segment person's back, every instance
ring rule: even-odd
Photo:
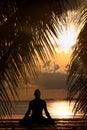
[[[41,118],[43,115],[43,109],[44,109],[46,105],[44,104],[46,104],[44,100],[40,99],[35,99],[30,102],[30,106],[32,109],[32,115],[31,116],[35,118]]]
[[[34,93],[35,97],[35,99],[31,100],[29,104],[29,107],[26,113],[24,118],[21,122],[21,124],[28,124],[31,123],[29,124],[36,123],[41,123],[50,124],[54,124],[54,122],[51,117],[48,111],[46,106],[46,102],[40,98],[41,92],[40,94],[40,90],[36,89]],[[46,119],[43,115],[43,110],[44,110],[47,117]]]

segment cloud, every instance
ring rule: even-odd
[[[47,60],[46,64],[45,62],[43,67],[49,67],[51,63],[50,59],[48,62]]]
[[[62,73],[49,73],[51,72],[47,73],[45,72],[41,74],[39,78],[39,82],[38,80],[36,84],[46,89],[66,89],[67,87],[66,82],[67,78],[66,74]]]
[[[44,64],[42,67],[42,72],[58,72],[58,71],[60,68],[60,66],[56,63],[50,60],[45,63]]]
[[[52,71],[57,72],[55,71],[59,70],[60,66],[59,65],[54,63],[54,70]]]

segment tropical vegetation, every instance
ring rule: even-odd
[[[26,85],[28,81],[25,78],[28,72],[28,80],[31,76],[35,78],[36,78],[38,70],[38,66],[40,66],[40,61],[41,59],[44,63],[45,62],[50,58],[52,58],[55,54],[55,46],[57,46],[56,42],[55,37],[57,38],[56,28],[58,27],[58,23],[56,21],[58,16],[59,21],[61,16],[65,11],[65,15],[68,9],[69,10],[76,10],[80,5],[82,1],[83,0],[65,0],[52,0],[6,0],[8,1],[2,0],[4,1],[0,1],[0,112],[1,118],[7,114],[11,114],[10,107],[11,109],[12,105],[11,101],[13,100],[15,101],[18,96],[18,92],[17,89],[19,86],[21,90],[20,81],[21,80],[23,80]],[[79,99],[76,106],[80,103],[80,107],[83,112],[84,109],[86,114],[86,108],[87,104],[86,99],[86,96],[85,96],[87,92],[85,91],[87,82],[86,79],[86,70],[87,66],[86,57],[86,36],[87,30],[86,32],[87,27],[85,23],[84,30],[80,33],[79,37],[79,41],[77,45],[74,50],[73,55],[74,58],[72,58],[71,65],[69,71],[69,76],[68,83],[70,82],[72,85],[70,85],[69,90],[70,95],[69,96],[71,97],[81,90],[80,92]],[[65,16],[68,16],[64,15],[62,19],[66,24]],[[84,6],[84,13],[82,13],[83,16],[86,12],[86,9],[85,11],[86,6]],[[52,39],[51,41],[49,37],[49,35]],[[54,45],[52,42],[54,39]],[[85,99],[83,103],[82,99]],[[86,16],[85,20],[87,18],[87,14]],[[76,67],[76,65],[78,66],[80,67]],[[73,83],[75,80],[74,85]]]

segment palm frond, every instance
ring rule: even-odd
[[[18,95],[17,87],[20,87],[20,79],[22,79],[26,85],[26,73],[28,73],[29,77],[35,77],[35,73],[39,71],[37,66],[40,66],[39,63],[41,59],[44,63],[45,62],[51,57],[55,54],[55,44],[57,45],[55,38],[56,36],[57,38],[57,33],[55,29],[58,25],[56,18],[56,16],[61,17],[61,15],[64,11],[76,9],[80,4],[81,0],[74,0],[75,4],[71,4],[68,0],[39,0],[23,0],[19,1],[15,0],[6,0],[8,1],[4,1],[0,2],[0,8],[1,12],[0,17],[1,17],[0,24],[0,99],[1,111],[4,115],[9,113],[10,115],[11,100],[16,100],[16,96]],[[50,36],[53,40],[51,41]],[[54,40],[54,45],[52,42]],[[62,19],[65,20],[65,18]],[[55,23],[53,22],[56,21]]]
[[[87,113],[86,107],[87,109],[87,102],[86,98],[87,94],[87,37],[86,39],[87,33],[87,22],[84,27],[80,33],[78,38],[78,42],[73,52],[70,68],[69,73],[69,77],[68,81],[69,85],[69,95],[68,95],[71,100],[72,100],[75,95],[77,98],[77,100],[74,107],[75,114],[79,112],[77,111],[81,111],[85,117]],[[86,19],[87,17],[87,12],[86,14]]]
[[[4,7],[6,3],[6,7],[7,7],[5,11],[4,12],[1,6],[1,11],[2,11],[1,15],[0,34],[0,102],[1,108],[0,113],[1,117],[6,114],[11,114],[10,108],[12,107],[11,101],[14,100],[16,100],[16,98],[18,95],[17,87],[20,87],[20,79],[22,79],[26,85],[26,72],[31,78],[32,74],[34,78],[35,77],[35,73],[40,70],[38,70],[37,66],[39,66],[39,63],[40,59],[44,62],[54,54],[55,52],[54,48],[49,38],[47,31],[47,29],[49,33],[51,32],[50,28],[48,29],[50,26],[53,32],[53,28],[51,26],[52,23],[47,21],[50,21],[51,12],[49,12],[49,17],[47,16],[48,12],[47,10],[43,10],[44,12],[37,12],[39,11],[37,7],[35,12],[31,10],[34,10],[36,5],[32,5],[32,3],[31,1],[29,5],[28,3],[28,7],[25,5],[17,6],[17,3],[15,6],[13,13],[12,13],[8,10],[9,6],[9,4],[12,5],[11,10],[15,2],[12,4],[12,1],[7,1],[9,2],[2,3],[3,7]]]

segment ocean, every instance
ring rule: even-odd
[[[50,100],[46,100],[47,106],[47,108],[52,118],[73,118],[74,116],[73,108],[75,101],[72,101],[70,105],[66,100],[56,100],[48,99]],[[30,101],[17,101],[14,103],[13,101],[14,109],[12,109],[12,114],[10,118],[15,119],[13,118],[20,119],[18,118],[23,118],[28,108],[29,102]],[[81,118],[82,115],[80,111],[75,117],[76,118]],[[43,112],[44,117],[45,115],[44,110]]]

